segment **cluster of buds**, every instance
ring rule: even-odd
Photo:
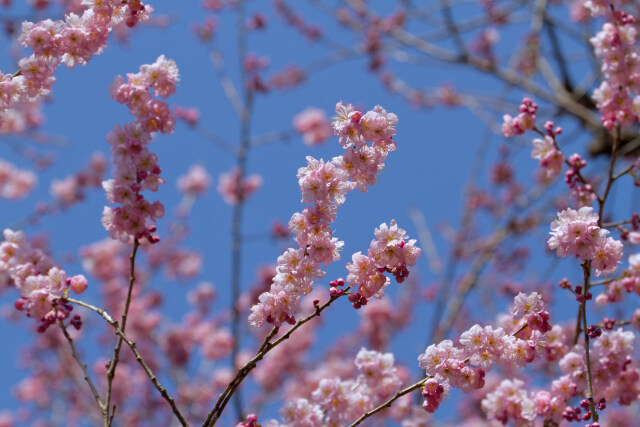
[[[445,393],[445,389],[443,385],[433,378],[429,378],[425,383],[422,395],[425,399],[422,406],[426,411],[430,413],[434,413],[438,408],[443,399]]]
[[[583,294],[583,287],[581,286],[576,286],[575,289],[576,297],[576,301],[580,303],[584,302],[585,301],[592,300],[593,297],[591,292],[587,292]]]
[[[329,293],[331,297],[337,297],[345,294],[345,290],[343,289],[338,289],[341,287],[345,285],[345,283],[344,279],[340,278],[338,279],[329,283],[330,287],[329,289]]]
[[[594,339],[595,339],[601,336],[602,334],[602,330],[594,325],[589,325],[587,329],[587,331],[589,338]]]
[[[566,407],[562,414],[562,417],[569,422],[574,421],[587,421],[591,419],[592,415],[590,408],[590,403],[588,399],[584,399],[580,401],[579,406],[573,407]],[[600,412],[606,408],[606,399],[602,397],[596,407]],[[600,425],[597,421],[592,424],[588,424],[584,427],[600,427]],[[586,412],[582,415],[582,410],[583,408]]]
[[[503,115],[504,122],[502,126],[502,132],[505,137],[510,137],[524,134],[525,131],[535,129],[536,113],[538,106],[535,102],[534,104],[531,99],[524,97],[520,108],[520,114],[515,117],[508,115]]]

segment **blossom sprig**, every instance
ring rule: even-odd
[[[523,318],[530,329],[540,331],[542,334],[551,331],[552,327],[549,322],[550,316],[549,312],[545,309],[541,294],[534,292],[528,295],[520,292],[514,299],[514,303],[510,311],[514,318],[519,319]]]
[[[602,60],[602,70],[605,79],[598,88],[594,90],[593,97],[600,112],[603,126],[610,131],[617,124],[623,127],[628,127],[637,122],[640,115],[640,88],[637,83],[640,76],[640,51],[638,47],[638,37],[635,17],[620,10],[615,10],[608,15],[608,21],[603,24],[602,30],[590,39],[595,55]]]
[[[267,322],[279,327],[283,322],[296,323],[293,315],[302,295],[310,294],[315,279],[324,277],[325,273],[321,266],[340,260],[339,250],[344,244],[334,237],[330,225],[336,219],[338,206],[345,202],[347,193],[356,188],[365,193],[377,179],[377,175],[383,168],[388,153],[395,150],[397,145],[393,139],[397,117],[378,106],[364,114],[350,105],[339,102],[336,106],[337,115],[333,124],[335,134],[340,137],[340,145],[346,149],[346,153],[327,162],[307,156],[307,166],[299,169],[297,174],[303,203],[311,203],[300,213],[295,213],[289,223],[289,229],[294,234],[298,249],[290,248],[278,258],[278,267],[269,292],[261,293],[259,303],[252,306],[249,323],[259,328]]]
[[[202,195],[211,185],[213,180],[205,168],[201,165],[196,164],[191,166],[186,174],[179,177],[177,181],[177,187],[181,193],[193,197]]]
[[[520,106],[520,113],[515,117],[508,115],[504,115],[503,119],[502,132],[505,137],[511,137],[524,134],[525,131],[535,129],[536,115],[538,105],[530,99],[524,97]]]
[[[389,353],[382,353],[362,348],[358,353],[355,359],[355,366],[358,374],[353,379],[329,378],[321,379],[316,389],[312,394],[310,399],[303,398],[288,400],[279,412],[283,419],[283,423],[271,422],[269,427],[286,426],[302,426],[333,425],[348,425],[349,421],[356,419],[365,412],[372,409],[392,396],[398,391],[402,383],[401,371],[396,367],[393,354]]]
[[[393,274],[396,282],[401,283],[410,275],[407,266],[414,266],[421,253],[421,249],[417,247],[415,239],[409,239],[405,231],[398,227],[395,220],[391,220],[390,225],[383,223],[374,232],[376,239],[371,242],[367,255],[363,255],[360,251],[352,255],[352,263],[347,263],[348,274],[346,282],[358,292],[349,295],[349,299],[356,310],[366,304],[368,299],[373,297],[382,298],[385,288],[391,281],[382,273],[387,272]]]
[[[5,241],[0,244],[0,271],[6,271],[14,285],[20,292],[21,296],[14,304],[16,309],[25,312],[27,316],[39,321],[38,332],[44,332],[50,325],[63,321],[71,316],[72,306],[62,300],[72,291],[77,294],[83,293],[88,287],[87,279],[82,275],[68,277],[65,271],[55,264],[49,256],[40,248],[30,243],[23,232],[5,229],[3,233]],[[78,315],[74,315],[70,323],[79,330],[82,321]]]
[[[551,237],[548,241],[549,248],[556,251],[557,257],[565,257],[572,254],[584,261],[591,261],[596,276],[614,273],[621,258],[623,246],[621,242],[607,236],[609,231],[598,226],[599,215],[592,213],[593,207],[582,207],[577,211],[569,208],[558,213],[558,219],[551,223]]]
[[[70,13],[62,20],[54,21],[50,19],[43,20],[36,23],[27,21],[23,22],[18,42],[23,46],[31,49],[34,53],[18,61],[18,72],[11,74],[0,74],[0,123],[7,118],[30,114],[22,107],[38,101],[52,92],[52,86],[56,81],[54,74],[58,66],[63,64],[68,68],[73,68],[78,65],[86,65],[94,55],[100,54],[105,46],[110,32],[113,26],[123,21],[130,27],[134,26],[139,22],[147,21],[153,8],[138,0],[109,0],[99,1],[84,0],[83,5],[88,6],[81,15]]]
[[[577,396],[587,396],[587,367],[583,345],[576,345],[572,350],[566,353],[558,364],[563,375],[552,382],[549,390],[543,390],[529,394],[524,388],[524,382],[518,379],[502,381],[498,387],[484,398],[481,405],[488,418],[497,420],[505,424],[512,420],[533,422],[538,416],[558,424],[562,421],[586,421],[592,419],[589,400],[584,399],[575,407],[568,406],[569,401]],[[606,403],[618,400],[621,405],[628,405],[638,400],[640,388],[640,372],[632,361],[634,332],[618,330],[604,331],[593,346],[590,358],[593,382],[593,400],[598,411],[606,410]]]
[[[525,323],[512,334],[507,334],[502,327],[494,328],[490,326],[482,327],[476,324],[460,335],[459,341],[460,347],[455,346],[452,340],[445,340],[438,344],[431,345],[418,358],[419,366],[424,369],[429,377],[423,391],[424,402],[423,407],[426,411],[432,413],[436,411],[443,398],[451,387],[457,388],[465,392],[482,388],[485,383],[485,372],[491,369],[493,364],[500,363],[504,365],[521,367],[544,355],[546,339],[545,334],[551,330],[548,313],[545,309],[541,296],[535,292],[528,295],[521,293],[516,297],[510,311],[516,320],[523,318],[527,321],[531,320],[532,324]],[[519,337],[527,329],[527,336]]]
[[[111,96],[119,102],[127,105],[137,120],[122,127],[118,125],[107,136],[107,140],[111,145],[115,165],[114,178],[102,183],[110,203],[121,203],[119,207],[104,207],[102,222],[112,238],[127,242],[131,236],[137,239],[146,238],[153,244],[160,239],[152,234],[156,227],[150,223],[164,216],[164,205],[158,201],[151,203],[139,193],[144,190],[157,191],[159,185],[166,181],[160,175],[162,170],[157,163],[157,156],[146,148],[154,132],[172,133],[175,123],[167,103],[153,98],[151,88],[156,96],[167,97],[174,93],[178,78],[178,70],[174,61],[168,60],[162,55],[153,64],[140,66],[140,73],[127,75],[126,83],[122,76],[117,77],[110,89]]]

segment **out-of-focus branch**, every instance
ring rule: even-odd
[[[417,230],[419,239],[430,268],[433,274],[439,274],[442,269],[442,262],[439,257],[424,215],[420,210],[414,207],[409,210],[409,215]]]
[[[495,64],[487,64],[487,62],[472,56],[463,56],[424,40],[400,27],[394,27],[390,32],[391,36],[400,43],[417,51],[447,63],[456,64],[466,64],[479,71],[493,76],[511,85],[516,86],[532,94],[553,104],[558,105],[584,122],[592,128],[600,128],[600,123],[594,112],[579,104],[564,92],[557,93],[553,91],[549,91],[532,80],[513,70],[503,68]],[[362,0],[343,0],[355,9],[360,10],[369,21],[379,19]]]
[[[497,230],[492,236],[481,253],[477,256],[472,265],[470,271],[465,274],[458,287],[456,295],[450,300],[446,310],[447,315],[443,319],[435,328],[434,333],[433,342],[439,342],[443,340],[446,333],[451,327],[457,316],[465,298],[477,282],[481,272],[487,264],[493,257],[495,248],[510,235],[510,231],[508,227]]]
[[[234,146],[218,135],[209,129],[201,125],[197,124],[194,128],[204,139],[210,142],[227,153],[234,157],[238,157],[238,149]]]
[[[245,107],[236,89],[235,85],[227,73],[224,65],[224,61],[219,50],[213,49],[209,55],[213,65],[217,73],[226,96],[230,102],[237,115],[242,118],[245,113]]]

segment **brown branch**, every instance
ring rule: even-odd
[[[173,398],[169,395],[167,391],[161,384],[153,372],[144,360],[137,349],[136,344],[127,337],[119,326],[117,321],[110,316],[107,311],[82,301],[66,297],[64,300],[71,303],[88,309],[95,312],[105,319],[114,329],[116,333],[123,342],[129,346],[134,354],[136,360],[141,366],[155,387],[160,393],[163,398],[168,402],[171,407],[174,414],[179,421],[181,426],[185,427],[189,426],[177,407]],[[113,418],[113,411],[112,413],[108,422],[112,422]]]
[[[428,375],[427,377],[408,387],[398,392],[391,398],[382,404],[375,408],[365,413],[353,423],[348,427],[353,427],[358,425],[366,419],[383,410],[383,409],[391,407],[394,402],[400,397],[409,393],[412,391],[422,387],[427,380],[433,376]],[[510,335],[514,336],[521,332],[528,327],[528,323],[526,321],[522,326]],[[463,363],[467,363],[471,357],[469,356],[463,360]]]
[[[274,327],[270,333],[266,337],[255,356],[239,369],[236,375],[221,394],[212,409],[207,416],[202,427],[209,427],[214,425],[221,415],[231,397],[237,388],[248,375],[257,365],[258,362],[263,359],[265,355],[275,347],[290,337],[290,335],[303,325],[319,315],[336,300],[343,295],[339,295],[331,298],[321,306],[317,307],[315,311],[310,315],[299,321],[280,337],[275,341],[271,343],[269,341],[278,331],[278,327]],[[349,286],[345,288],[345,294],[350,288]]]
[[[635,168],[635,164],[632,164],[611,178],[614,181],[618,179],[626,174],[630,173]]]
[[[362,423],[366,419],[379,412],[389,407],[399,398],[423,386],[426,381],[431,377],[429,376],[416,383],[398,392],[392,397],[388,400],[382,404],[375,408],[370,411],[366,412],[352,424],[348,427],[354,427]]]
[[[127,318],[131,300],[133,286],[135,281],[135,259],[139,245],[138,239],[134,237],[134,242],[132,252],[129,258],[130,262],[129,283],[125,305],[121,321],[121,327],[123,335],[119,335],[114,350],[112,359],[107,364],[107,388],[105,400],[105,404],[107,411],[107,415],[111,411],[115,412],[115,406],[110,410],[111,404],[112,386],[117,366],[122,345],[124,333],[126,326]],[[113,413],[109,418],[105,418],[104,423],[104,427],[110,427],[113,420]]]
[[[66,339],[69,344],[73,357],[82,371],[84,379],[88,385],[92,393],[93,397],[97,404],[104,418],[107,416],[107,406],[103,403],[95,386],[88,372],[86,364],[83,363],[78,353],[74,344],[73,340],[69,334],[64,323],[60,321],[58,324],[62,331]]]
[[[613,184],[615,180],[614,171],[617,156],[617,152],[620,144],[621,138],[621,129],[619,123],[615,129],[615,137],[613,143],[611,154],[611,158],[609,166],[608,177],[607,183],[602,197],[598,197],[599,205],[598,216],[599,214],[598,222],[598,226],[602,227],[603,220],[604,208],[606,202],[610,191]]]
[[[565,92],[550,91],[539,85],[533,80],[526,77],[515,71],[495,65],[489,65],[483,60],[469,56],[459,55],[429,42],[399,27],[391,30],[390,34],[398,42],[417,51],[446,63],[459,64],[466,64],[480,72],[491,75],[511,85],[516,86],[562,108],[589,125],[590,129],[600,127],[600,122],[591,110],[577,103]],[[370,21],[378,18],[366,5],[362,0],[344,0],[353,7],[363,12],[365,17]]]
[[[438,342],[442,340],[456,318],[466,296],[477,282],[478,277],[483,269],[493,256],[493,252],[496,247],[509,236],[509,228],[501,228],[491,238],[482,252],[475,260],[471,267],[471,270],[465,275],[460,284],[458,292],[454,299],[451,300],[447,307],[447,315],[437,327],[433,335],[433,341]]]
[[[587,396],[589,403],[594,423],[599,420],[593,397],[593,393],[592,378],[590,358],[589,339],[589,335],[587,327],[586,310],[586,295],[589,289],[589,282],[591,266],[591,261],[586,261],[582,264],[584,279],[582,296],[583,296],[580,306],[582,321],[582,326],[585,342],[585,349],[587,373],[587,378],[588,394]]]

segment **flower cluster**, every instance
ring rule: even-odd
[[[607,236],[610,232],[598,226],[598,214],[592,213],[593,207],[582,207],[577,211],[569,208],[558,213],[558,219],[551,223],[551,237],[548,241],[549,248],[556,251],[557,256],[562,257],[573,255],[584,261],[590,260],[597,276],[603,274],[612,274],[616,270],[622,256],[623,243]]]
[[[13,74],[0,75],[0,122],[20,111],[20,106],[31,102],[49,94],[56,79],[52,76],[62,62],[69,68],[87,64],[94,54],[99,54],[106,45],[106,41],[113,26],[124,20],[130,26],[134,26],[138,22],[147,20],[152,8],[138,0],[108,0],[97,2],[87,2],[90,6],[79,16],[73,13],[66,15],[64,20],[53,21],[49,19],[35,23],[26,21],[22,24],[22,32],[18,40],[20,44],[31,49],[35,53],[18,61],[19,71]]]
[[[551,331],[552,327],[549,322],[550,316],[549,312],[545,310],[544,303],[540,294],[536,292],[534,292],[528,295],[520,292],[514,299],[514,303],[510,311],[514,318],[517,319],[524,318],[529,328],[544,333]]]
[[[33,172],[19,169],[10,163],[0,159],[0,198],[16,199],[25,197],[31,191],[35,185],[37,180],[36,176]]]
[[[553,122],[545,122],[545,128],[548,134],[542,139],[533,139],[533,145],[534,147],[531,153],[531,157],[539,160],[539,164],[543,169],[545,173],[545,178],[548,180],[555,178],[560,174],[565,158],[561,151],[557,147],[555,140],[555,136],[563,130],[559,127],[555,129]]]
[[[495,419],[506,425],[509,419],[515,420],[516,425],[529,425],[535,418],[537,414],[534,401],[529,397],[524,387],[524,382],[518,379],[512,380],[503,380],[497,388],[486,396],[482,401],[481,406],[488,419]]]
[[[114,178],[103,182],[109,203],[119,203],[123,206],[104,208],[102,222],[112,238],[127,242],[131,236],[137,239],[145,237],[154,243],[159,239],[151,234],[156,228],[148,223],[162,217],[164,213],[164,206],[158,201],[150,203],[139,193],[143,190],[157,191],[159,185],[165,182],[160,176],[161,170],[157,163],[157,156],[147,149],[147,144],[151,140],[153,132],[172,133],[175,122],[166,103],[153,98],[150,88],[156,96],[167,97],[175,92],[175,86],[178,79],[178,72],[175,62],[160,56],[154,64],[141,66],[139,74],[127,74],[127,82],[119,75],[110,89],[111,96],[121,103],[126,104],[137,120],[122,127],[118,125],[107,136],[107,140],[112,146],[111,150],[115,164]]]
[[[284,424],[270,423],[269,427],[284,426],[318,426],[323,425],[323,421],[328,425],[347,425],[353,420],[387,400],[398,391],[402,383],[400,372],[394,365],[394,356],[390,353],[381,353],[363,348],[356,355],[355,363],[358,374],[355,379],[342,380],[338,377],[330,379],[322,379],[319,383],[317,388],[312,394],[311,401],[303,398],[287,401],[280,411]]]
[[[553,381],[549,391],[543,390],[529,395],[524,389],[524,382],[520,380],[503,380],[497,388],[483,399],[482,408],[489,419],[494,419],[506,424],[513,419],[517,425],[527,425],[539,415],[558,424],[564,419],[568,421],[586,421],[591,419],[590,405],[588,400],[582,400],[579,406],[574,407],[566,406],[570,399],[588,393],[587,370],[584,347],[577,345],[560,360],[559,366],[564,375]],[[604,331],[596,341],[591,352],[591,362],[593,398],[599,411],[606,409],[606,402],[618,399],[621,405],[628,405],[638,400],[640,388],[640,372],[632,362],[634,334],[619,329],[615,331]],[[582,408],[587,412],[582,414]]]
[[[23,232],[5,229],[3,233],[5,241],[0,244],[0,271],[7,271],[13,283],[22,295],[15,303],[15,307],[21,311],[25,311],[26,315],[39,321],[38,331],[43,332],[51,325],[68,318],[73,307],[59,299],[68,295],[70,291],[80,294],[87,289],[87,281],[84,276],[78,275],[68,278],[64,270],[55,265],[49,256],[41,249],[31,244],[26,238]],[[78,329],[81,324],[80,317],[76,315],[70,322]]]
[[[296,130],[302,134],[304,143],[310,146],[319,145],[326,141],[332,135],[332,127],[324,111],[313,107],[309,107],[294,117],[293,124]]]
[[[263,181],[261,175],[253,174],[243,178],[240,169],[236,168],[228,173],[223,173],[219,175],[217,189],[227,204],[234,205],[243,202],[261,187]]]
[[[327,265],[340,259],[339,250],[344,243],[333,237],[330,225],[336,219],[338,206],[345,202],[347,193],[355,188],[364,192],[375,183],[377,173],[384,168],[384,162],[389,152],[395,150],[397,144],[392,140],[398,117],[378,106],[364,115],[350,104],[345,105],[340,102],[336,106],[337,117],[333,124],[335,132],[340,138],[340,144],[346,149],[346,153],[327,162],[307,156],[308,166],[298,169],[299,184],[302,194],[302,203],[312,203],[300,213],[295,213],[289,223],[289,229],[294,234],[298,249],[291,248],[278,258],[277,273],[273,280],[270,291],[262,293],[259,298],[259,303],[253,306],[249,321],[253,325],[259,327],[266,322],[278,325],[285,321],[294,322],[293,314],[301,296],[311,291],[314,279],[323,277],[325,273],[319,264]],[[374,142],[370,147],[366,141]]]
[[[379,229],[375,229],[374,234],[377,240],[372,240],[367,256],[359,252],[352,255],[352,263],[347,263],[347,269],[349,273],[346,280],[352,288],[357,288],[357,293],[350,294],[349,297],[355,308],[359,308],[366,303],[369,298],[374,297],[381,298],[384,294],[384,289],[389,283],[389,279],[383,274],[385,271],[393,274],[397,283],[402,283],[409,274],[408,266],[414,266],[421,253],[420,249],[415,246],[416,240],[409,240],[404,230],[398,227],[395,220],[392,220],[389,226],[385,223],[381,224]]]
[[[460,335],[459,343],[461,347],[456,347],[451,340],[445,340],[438,344],[429,346],[418,358],[419,364],[434,381],[428,381],[425,385],[423,408],[429,412],[436,411],[444,395],[451,386],[466,392],[484,387],[485,371],[490,370],[493,364],[499,362],[506,366],[523,366],[544,354],[544,350],[546,338],[545,333],[551,330],[548,320],[549,318],[541,299],[537,293],[526,295],[521,293],[516,298],[510,311],[516,319],[522,317],[526,319],[528,328],[521,327],[514,335],[509,335],[500,327],[495,329],[491,326],[482,327],[476,324]],[[438,384],[442,385],[443,389],[438,388]],[[532,325],[527,323],[532,319]]]
[[[538,105],[534,103],[528,98],[524,98],[520,107],[520,114],[515,117],[508,115],[503,115],[504,122],[502,126],[502,132],[505,137],[512,137],[516,135],[522,135],[525,131],[535,129],[536,113]]]
[[[571,197],[574,199],[578,208],[592,205],[597,198],[597,196],[591,185],[585,181],[580,172],[580,170],[586,167],[587,162],[578,154],[574,153],[569,158],[570,169],[565,172],[565,181],[570,189],[572,189]]]
[[[640,372],[632,360],[635,336],[634,332],[618,329],[614,331],[606,331],[594,342],[591,354],[591,364],[593,397],[595,402],[607,401],[612,402],[617,399],[621,405],[629,405],[638,399],[640,388]],[[583,395],[587,393],[587,370],[584,349],[580,346],[576,346],[573,350],[565,355],[559,365],[564,375],[552,383],[552,394],[559,395],[566,400],[576,395]],[[561,415],[568,420],[572,415],[570,411],[566,411]],[[580,408],[574,408],[573,414],[580,413]]]
[[[602,30],[590,39],[597,57],[602,58],[602,70],[605,79],[593,93],[593,97],[601,114],[601,119],[605,128],[611,130],[617,122],[622,127],[632,126],[640,115],[640,87],[637,83],[640,79],[640,58],[637,43],[637,29],[634,17],[618,10],[611,14],[610,21],[604,24]]]
[[[599,306],[603,306],[613,302],[619,302],[623,301],[625,292],[640,295],[640,253],[636,254],[630,255],[628,260],[629,268],[624,270],[624,272],[619,280],[614,280],[606,286],[606,291],[596,297],[596,302]],[[640,323],[633,323],[636,328],[640,331]]]

